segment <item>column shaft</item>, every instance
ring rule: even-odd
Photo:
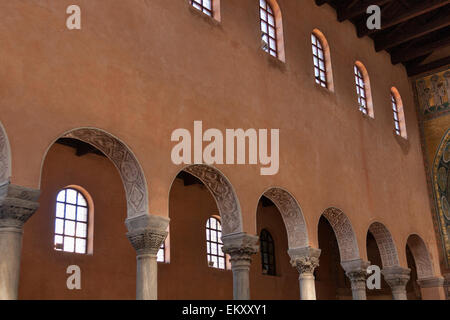
[[[157,259],[156,255],[147,254],[137,255],[137,270],[136,293],[136,300],[157,300]]]

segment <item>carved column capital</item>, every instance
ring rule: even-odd
[[[358,260],[342,261],[341,264],[345,272],[346,276],[350,279],[351,283],[352,290],[364,290],[365,292],[366,287],[366,283],[367,269],[370,263],[361,259],[356,259]]]
[[[230,255],[230,262],[246,262],[250,265],[252,255],[257,253],[259,248],[258,243],[258,237],[241,232],[241,233],[230,234],[222,237],[223,246],[222,249],[223,252]]]
[[[40,194],[40,190],[14,185],[7,183],[0,187],[0,228],[13,228],[22,229],[24,224],[35,212],[39,207],[38,199]]]
[[[126,219],[126,223],[128,230],[127,237],[136,251],[138,256],[145,255],[147,254],[156,256],[158,251],[168,234],[167,228],[170,220],[167,218],[148,214]]]
[[[428,278],[424,278],[417,280],[417,282],[421,288],[430,288],[443,287],[444,285],[445,279],[442,277],[432,277]]]
[[[291,259],[291,265],[297,269],[300,275],[307,274],[313,274],[314,270],[319,266],[319,258],[321,251],[320,249],[316,249],[311,247],[305,247],[301,248],[289,249],[288,253]]]

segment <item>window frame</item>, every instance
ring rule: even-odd
[[[272,6],[268,0],[259,0],[259,12],[260,22],[261,38],[262,42],[266,44],[267,48],[266,49],[263,45],[262,49],[267,53],[276,58],[280,57],[279,56],[278,44],[277,33],[277,23],[275,14],[274,10]],[[270,40],[272,40],[275,46],[272,48]],[[264,42],[264,37],[267,37],[268,42]],[[273,20],[273,24],[271,24],[269,17]],[[270,32],[273,28],[273,37]],[[265,24],[265,31],[263,28],[263,24]],[[264,12],[265,18],[262,16]]]
[[[358,101],[358,105],[359,111],[366,115],[368,115],[369,114],[367,98],[367,94],[366,85],[363,74],[359,67],[355,64],[354,67],[354,72],[356,88]],[[360,104],[363,100],[364,104]],[[362,81],[362,85],[360,84]],[[363,95],[361,93],[362,91]]]
[[[392,87],[390,92],[391,100],[391,106],[393,114],[394,126],[394,133],[402,138],[407,139],[406,121],[404,112],[404,108],[402,100],[399,92],[396,87]]]

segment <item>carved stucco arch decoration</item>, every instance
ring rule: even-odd
[[[4,128],[0,122],[0,185],[2,185],[8,182],[11,176],[11,155],[9,141]]]
[[[272,201],[278,209],[283,219],[286,228],[288,239],[288,245],[290,249],[308,247],[309,243],[308,234],[305,219],[301,209],[296,199],[288,192],[280,188],[275,187],[265,191],[263,195]]]
[[[118,170],[123,182],[127,201],[127,217],[129,218],[141,215],[148,215],[148,193],[146,180],[142,169],[135,156],[127,146],[116,137],[105,131],[95,128],[78,128],[64,134],[60,137],[76,139],[92,145],[105,154],[111,160]]]
[[[192,165],[187,167],[182,170],[194,176],[203,182],[204,185],[208,188],[216,202],[221,218],[222,231],[224,235],[241,232],[243,231],[243,227],[242,216],[239,202],[236,194],[231,184],[225,176],[217,169],[207,165],[200,164],[196,165]]]
[[[332,207],[324,210],[323,216],[327,219],[331,226],[335,234],[338,244],[341,262],[355,260],[360,258],[358,245],[356,236],[352,226],[348,218],[341,210],[337,208]]]
[[[418,280],[434,277],[434,271],[430,255],[425,243],[421,237],[415,234],[409,236],[407,240],[407,244],[413,256],[416,267]]]
[[[396,246],[394,242],[391,234],[387,228],[383,224],[378,222],[375,222],[370,225],[369,230],[374,237],[378,247],[382,262],[383,268],[395,266],[399,266],[399,262],[398,253]]]

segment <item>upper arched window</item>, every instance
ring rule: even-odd
[[[282,25],[281,12],[275,0],[259,0],[260,4],[260,19],[262,42],[262,46],[263,50],[273,56],[278,58],[284,62],[284,51],[283,36]]]
[[[222,235],[222,230],[220,221],[216,217],[211,217],[207,220],[206,227],[207,256],[208,266],[221,269],[226,269],[225,253],[222,251],[223,243],[221,239]]]
[[[273,239],[271,235],[267,230],[263,229],[260,234],[260,245],[262,264],[262,268],[263,274],[272,275],[276,275],[275,252],[275,248]]]
[[[220,0],[189,0],[191,5],[195,8],[207,15],[214,18],[219,21],[220,21]]]
[[[330,51],[328,43],[324,35],[318,29],[314,29],[311,35],[312,47],[314,70],[314,74],[316,83],[325,88],[332,90],[332,85],[331,62]]]
[[[372,101],[370,85],[370,81],[369,79],[367,70],[361,62],[357,61],[354,66],[354,72],[358,102],[358,106],[360,111],[364,114],[369,116],[373,118],[374,117]]]
[[[88,227],[90,215],[90,210],[87,198],[80,190],[71,187],[67,187],[59,192],[57,196],[56,207],[54,246],[55,250],[83,254],[88,253]]]
[[[394,124],[394,130],[397,135],[401,136],[406,139],[407,138],[406,129],[406,125],[404,113],[402,100],[400,95],[398,91],[395,87],[391,87],[391,104],[393,112]]]

